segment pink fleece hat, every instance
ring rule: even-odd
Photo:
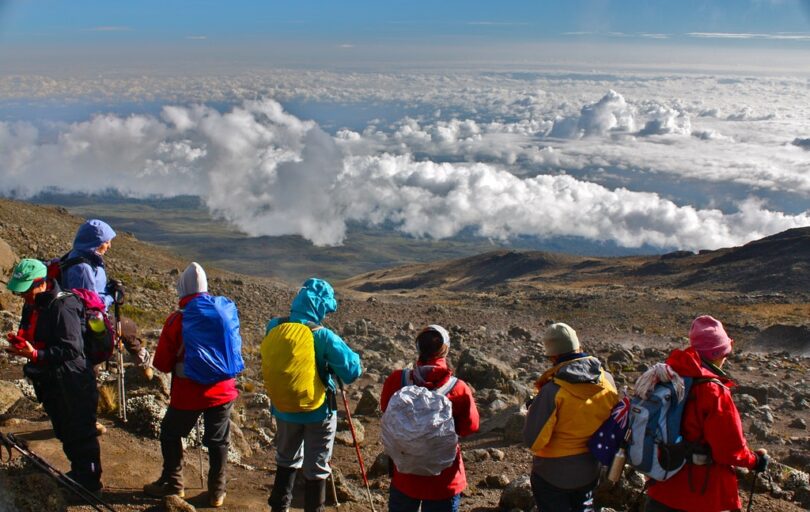
[[[717,360],[730,354],[732,350],[733,341],[727,334],[721,322],[710,316],[705,315],[697,317],[693,322],[689,334],[690,343],[702,358],[709,360]]]

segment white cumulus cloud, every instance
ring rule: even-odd
[[[415,157],[419,148],[449,151],[464,147],[479,152],[497,147],[496,141],[508,135],[527,142],[538,160],[549,162],[576,158],[576,148],[586,148],[593,138],[573,139],[564,156],[554,148],[529,145],[550,123],[523,121],[515,123],[451,120],[423,124],[413,118],[401,121],[386,135],[371,128],[361,134],[347,129],[330,136],[314,122],[302,120],[288,113],[273,99],[243,102],[225,113],[204,105],[164,107],[159,115],[98,115],[86,121],[61,126],[55,133],[42,132],[29,123],[0,123],[0,191],[25,197],[54,186],[66,191],[99,191],[112,188],[133,196],[192,194],[200,195],[212,211],[252,235],[298,234],[319,245],[338,245],[345,239],[347,222],[386,223],[414,236],[444,238],[472,228],[480,236],[505,239],[521,235],[539,236],[574,235],[593,240],[611,240],[631,248],[645,244],[693,249],[733,245],[789,228],[810,224],[809,212],[792,215],[770,209],[763,201],[753,198],[740,202],[734,212],[679,204],[655,193],[608,187],[563,174],[522,176],[510,171],[504,162],[441,162]],[[610,92],[596,103],[581,108],[575,123],[583,136],[597,137],[618,130],[636,132],[638,119],[649,119],[642,130],[694,144],[707,143],[689,135],[690,127],[675,108],[632,107],[618,93]],[[637,150],[638,139],[631,137],[628,142],[614,145],[615,152],[602,151],[606,161]],[[400,153],[386,150],[396,140]]]

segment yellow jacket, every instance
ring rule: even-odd
[[[586,453],[588,440],[609,415],[611,410],[618,400],[618,394],[611,375],[603,370],[597,358],[583,355],[574,359],[560,363],[545,373],[537,382],[539,392],[529,409],[524,430],[524,441],[536,457],[557,458]]]

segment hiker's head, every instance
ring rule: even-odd
[[[575,330],[565,323],[554,323],[548,327],[543,336],[543,340],[545,355],[553,360],[563,355],[580,351],[580,344]]]
[[[122,317],[121,322],[121,338],[127,342],[131,344],[139,340],[139,333],[137,324],[131,319],[127,317]]]
[[[115,231],[106,223],[97,219],[90,219],[81,225],[77,231],[73,243],[73,249],[82,252],[88,252],[95,251],[102,256],[110,247],[111,241],[116,235]]]
[[[732,351],[733,341],[727,334],[721,322],[710,316],[704,315],[696,318],[692,323],[689,334],[690,344],[703,359],[716,364],[723,361]]]
[[[178,295],[181,299],[186,296],[201,293],[206,293],[208,290],[206,273],[202,267],[197,262],[192,262],[179,277],[176,287]]]
[[[33,302],[34,297],[47,289],[47,267],[40,260],[34,259],[23,259],[14,267],[11,279],[7,282],[7,287],[11,292],[24,298],[28,302]]]
[[[432,324],[422,329],[416,338],[416,343],[419,356],[419,361],[423,363],[434,359],[446,357],[449,351],[450,343],[450,337],[448,331],[440,325]]]
[[[334,312],[337,308],[337,303],[332,286],[327,282],[321,279],[315,278],[310,278],[303,283],[291,306],[291,316],[298,318],[302,318],[319,324],[327,314]]]

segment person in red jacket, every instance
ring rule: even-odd
[[[163,459],[163,472],[158,480],[144,486],[144,492],[155,497],[174,495],[184,496],[182,469],[183,453],[182,438],[188,435],[202,413],[204,422],[203,444],[209,449],[209,463],[208,484],[210,504],[215,507],[222,506],[225,496],[226,476],[225,472],[230,438],[230,414],[234,401],[238,396],[235,378],[227,379],[208,385],[201,384],[177,374],[183,362],[183,308],[196,297],[207,292],[207,280],[204,270],[196,263],[191,263],[180,277],[177,286],[179,298],[179,310],[171,314],[165,321],[154,356],[153,366],[161,372],[172,373],[170,404],[161,424],[160,442]]]
[[[467,483],[460,447],[457,447],[457,455],[454,463],[436,476],[425,476],[400,473],[391,461],[392,473],[389,498],[389,512],[418,512],[421,508],[422,512],[458,512],[461,493],[466,487]],[[448,332],[442,327],[437,325],[430,325],[422,330],[416,338],[416,342],[419,355],[413,373],[415,382],[429,389],[438,389],[452,377],[452,371],[448,368],[446,359],[449,349],[450,340]],[[465,382],[459,379],[446,396],[452,404],[452,413],[456,432],[460,436],[466,436],[479,431],[479,415],[471,390]],[[402,370],[396,370],[385,380],[380,400],[381,410],[385,411],[391,398],[402,386]]]
[[[660,482],[652,480],[647,492],[646,512],[717,512],[741,509],[737,480],[733,467],[742,467],[759,472],[766,470],[769,459],[764,449],[755,452],[749,449],[743,434],[740,416],[731,396],[731,388],[735,385],[722,368],[733,347],[733,341],[726,333],[721,322],[710,316],[700,316],[693,321],[689,334],[690,347],[684,350],[676,349],[670,355],[666,363],[681,376],[714,380],[693,384],[684,409],[681,432],[687,442],[703,444],[710,448],[711,464],[688,464],[670,479]]]

